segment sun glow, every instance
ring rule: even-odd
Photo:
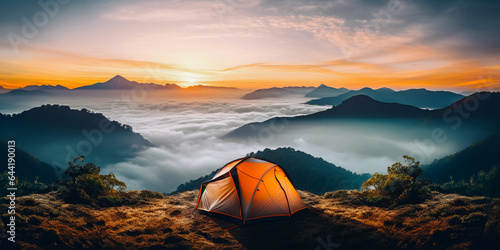
[[[181,87],[185,88],[198,85],[199,84],[196,80],[192,79],[187,79],[189,80],[177,83],[177,85],[181,86]]]

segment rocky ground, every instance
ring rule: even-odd
[[[131,191],[134,197],[132,204],[115,207],[97,208],[85,205],[65,203],[56,197],[55,193],[25,196],[18,199],[15,248],[32,249],[75,248],[133,249],[142,248],[159,249],[352,249],[423,248],[454,249],[500,249],[500,200],[481,197],[468,197],[451,194],[434,193],[432,198],[421,204],[405,205],[393,208],[386,208],[362,205],[349,198],[350,190],[338,196],[317,196],[307,192],[299,192],[310,209],[294,215],[290,218],[259,222],[242,226],[222,218],[197,212],[194,208],[198,195],[198,191],[189,191],[162,198],[150,198],[136,191]],[[5,246],[10,247],[6,239],[5,225],[1,225],[1,250]],[[2,215],[2,223],[8,222],[7,214]],[[2,212],[8,209],[3,205]]]

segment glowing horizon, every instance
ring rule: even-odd
[[[132,1],[90,1],[61,4],[53,0],[45,0],[42,5],[34,3],[26,5],[15,3],[5,4],[11,12],[0,18],[0,54],[0,86],[11,89],[32,85],[60,85],[73,88],[105,81],[119,74],[134,82],[174,83],[184,87],[197,84],[248,89],[291,86],[317,86],[324,84],[333,87],[345,87],[351,89],[388,87],[394,89],[425,88],[435,90],[470,91],[500,87],[500,60],[498,56],[500,38],[492,23],[498,24],[498,19],[484,12],[485,8],[493,8],[497,6],[462,3],[437,4],[432,1],[411,2],[392,0],[376,2],[361,0],[355,3],[340,1],[243,1]],[[463,17],[449,9],[467,10],[469,26],[463,26]],[[38,31],[29,35],[29,24]]]

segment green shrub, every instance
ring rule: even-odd
[[[420,202],[428,197],[430,192],[430,187],[423,188],[430,183],[423,181],[416,181],[418,176],[422,175],[423,171],[420,167],[420,163],[413,158],[405,155],[403,156],[404,164],[397,162],[387,168],[388,175],[376,173],[368,180],[364,183],[363,183],[361,187],[365,194],[363,199],[368,203],[391,203],[395,205],[406,203],[416,203]]]
[[[37,176],[34,180],[24,179],[15,179],[15,187],[17,188],[16,192],[16,196],[22,196],[37,193],[44,193],[50,191],[47,185],[43,183],[37,181]],[[9,174],[7,170],[0,175],[0,182],[2,186],[0,188],[0,197],[4,197],[9,194],[8,187],[12,187],[9,184],[9,178],[8,180]]]
[[[76,164],[76,163],[79,159],[82,163],[84,159],[84,156],[74,158],[73,162],[68,162],[69,167],[65,170],[65,174],[73,179],[74,179],[79,176],[87,174],[99,174],[100,172],[100,168],[91,163],[88,163],[84,165]]]
[[[454,181],[452,177],[450,182],[444,183],[440,187],[447,192],[458,193],[463,195],[472,196],[477,196],[500,197],[500,185],[497,184],[500,183],[500,169],[496,166],[492,166],[487,172],[483,171],[483,170],[477,173],[472,175],[467,179],[462,179],[458,181]]]
[[[113,173],[106,175],[100,175],[100,168],[91,163],[83,165],[78,164],[77,161],[83,162],[83,156],[74,159],[73,162],[68,162],[69,166],[64,173],[72,179],[66,182],[64,187],[58,188],[64,199],[70,202],[93,204],[94,206],[98,202],[105,205],[121,203],[123,196],[123,192],[126,188],[126,184],[116,179]]]

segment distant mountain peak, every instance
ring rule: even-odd
[[[132,81],[130,81],[120,75],[117,75],[104,82],[96,83],[91,85],[83,86],[76,89],[131,89],[135,87],[139,83]]]
[[[326,97],[331,97],[340,95],[349,91],[345,88],[339,88],[339,89],[332,87],[330,87],[324,84],[322,84],[315,89],[305,95],[305,97],[321,97],[319,98]]]
[[[360,90],[360,91],[365,90],[373,90],[373,89],[369,87],[365,87],[361,89]]]
[[[411,106],[397,103],[391,103],[378,101],[367,95],[356,95],[345,100],[340,104],[328,110],[321,112],[309,115],[311,117],[352,117],[365,118],[369,117],[384,118],[419,118],[428,115],[428,111]]]
[[[125,83],[129,83],[132,81],[129,81],[129,80],[125,78],[120,75],[117,75],[113,77],[104,83],[122,83],[127,82]]]
[[[108,80],[107,82],[114,81],[122,81],[124,80],[129,81],[129,80],[120,75],[115,75],[115,76]]]
[[[149,89],[166,90],[175,90],[182,89],[178,85],[174,84],[169,84],[169,83],[162,85],[155,83],[139,83],[135,81],[131,81],[120,75],[117,75],[106,81],[80,87],[75,89],[92,90],[127,90],[137,88]]]

